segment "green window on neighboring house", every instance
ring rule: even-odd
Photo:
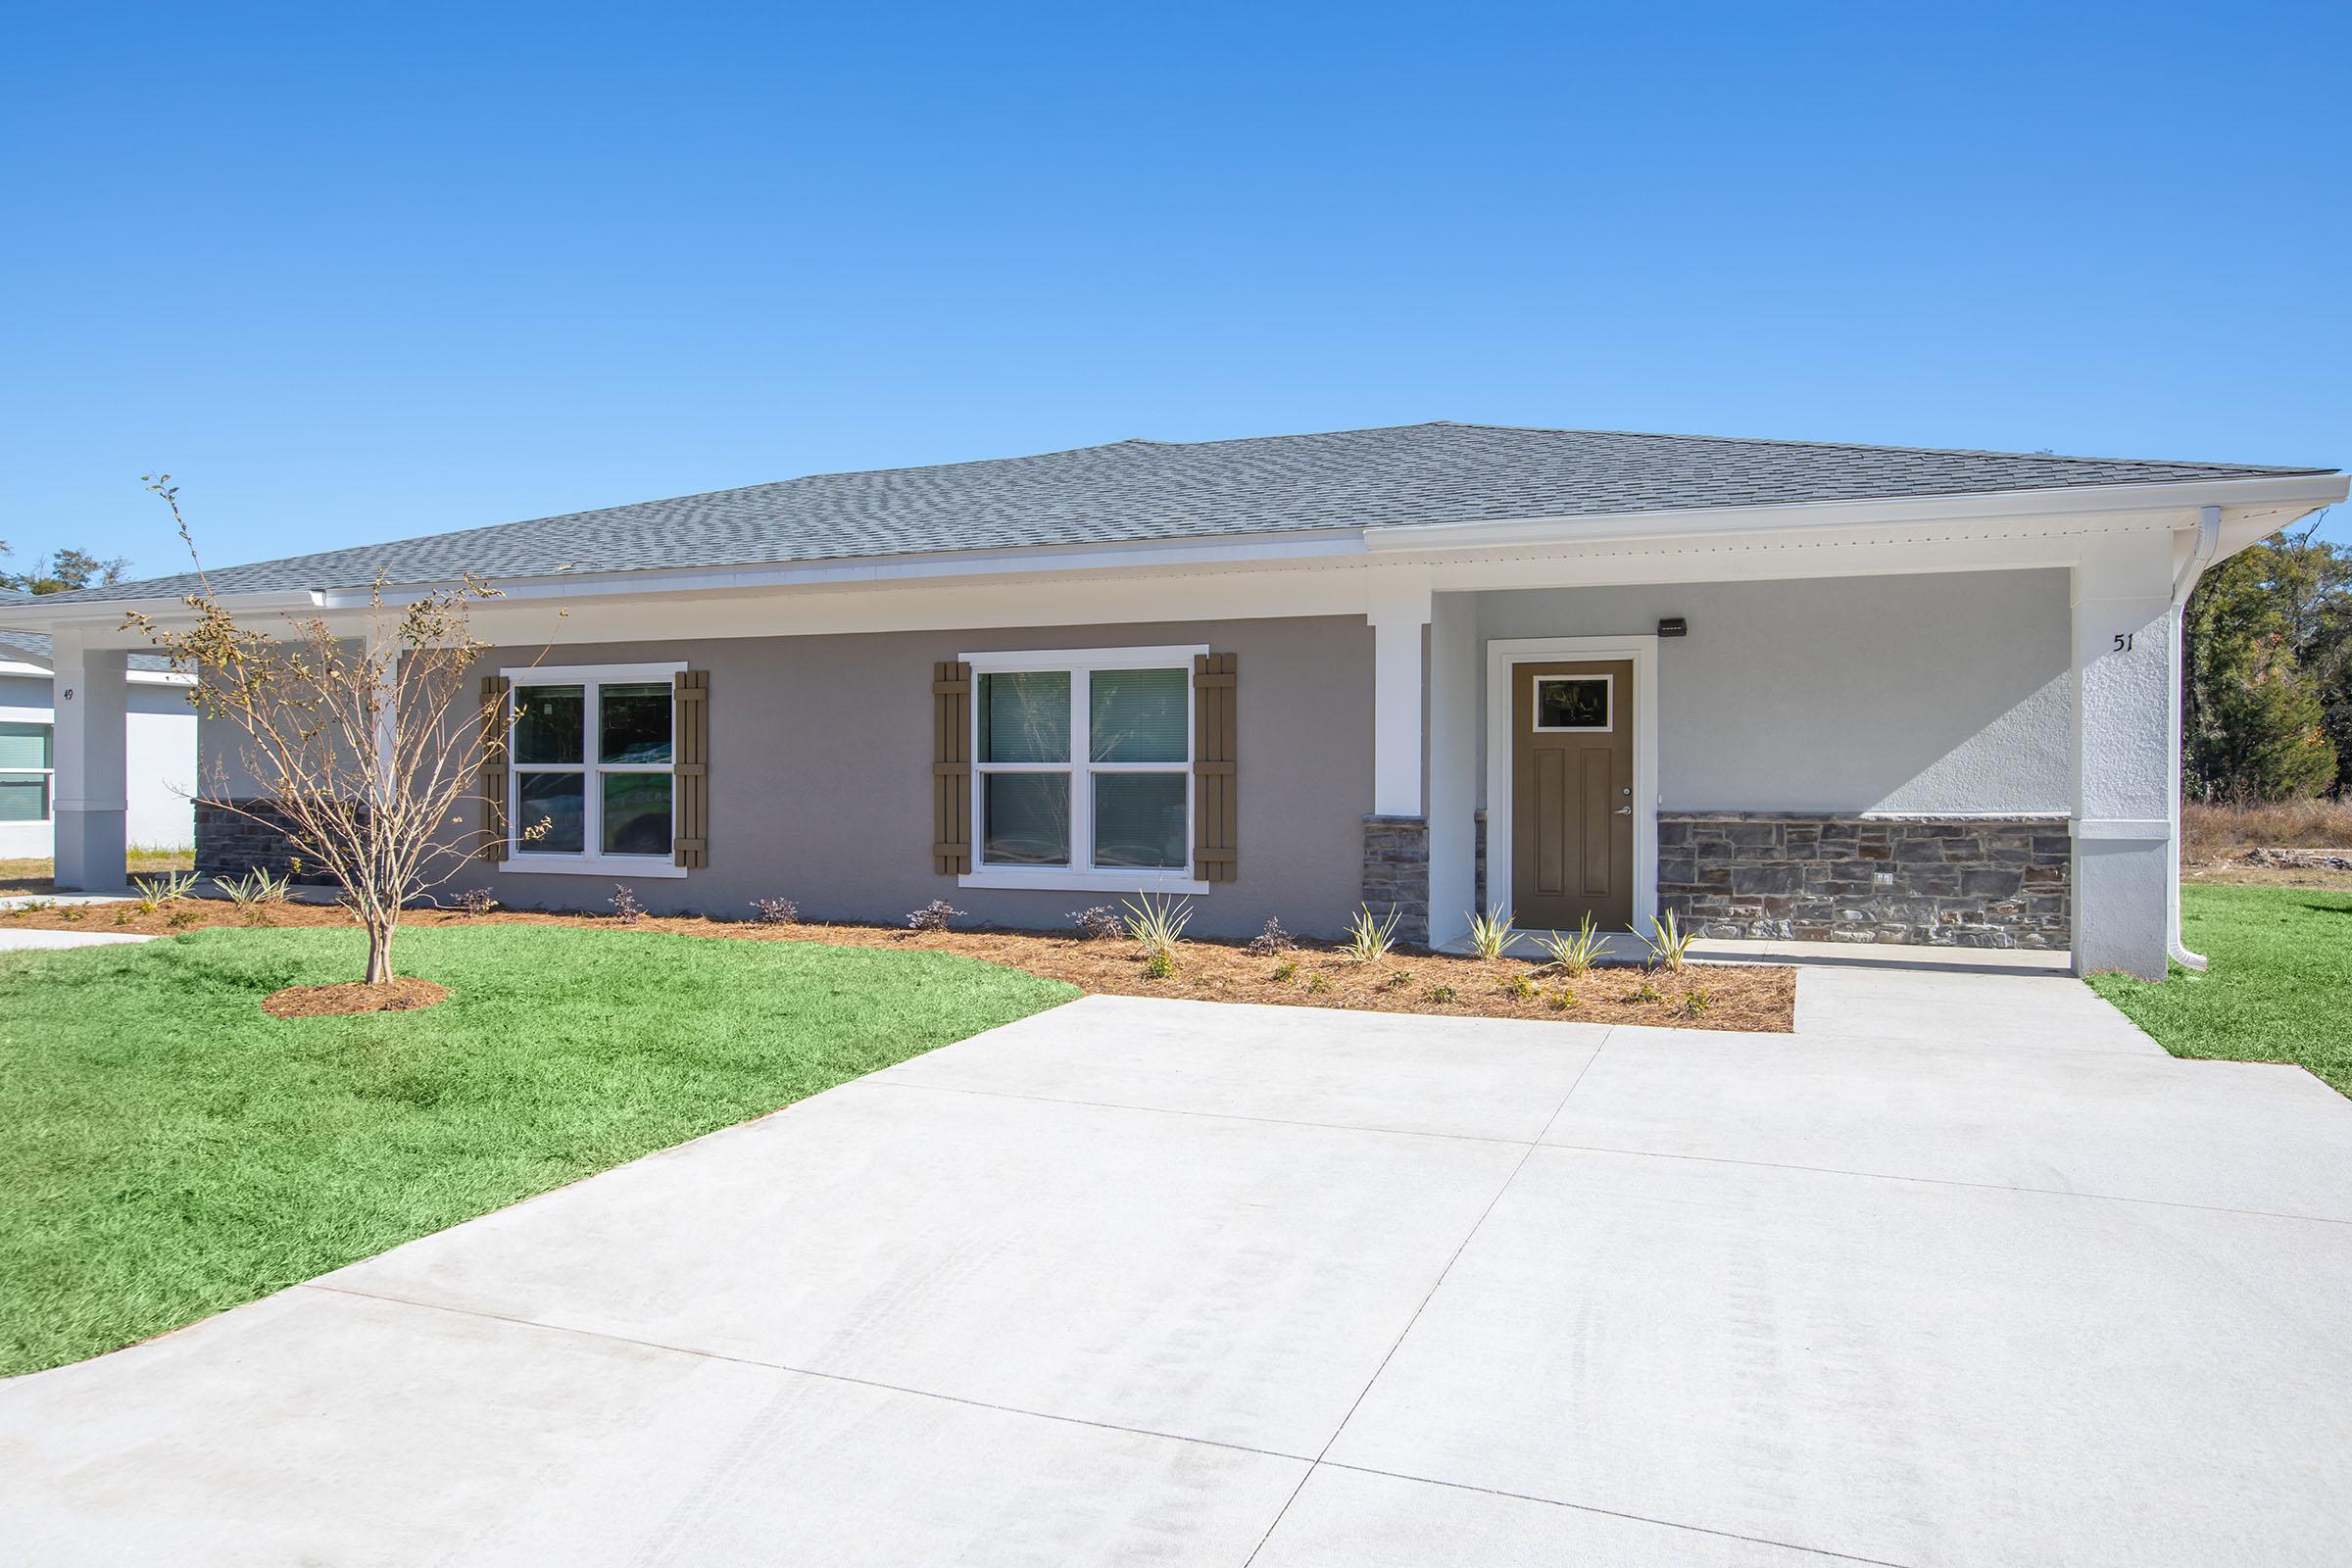
[[[0,721],[0,822],[44,821],[51,816],[51,770],[53,766],[52,726],[43,722]]]

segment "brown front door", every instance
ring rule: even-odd
[[[1517,924],[1532,929],[1573,929],[1589,911],[1602,930],[1622,930],[1632,921],[1634,830],[1631,661],[1515,663],[1507,666],[1512,684],[1512,895]]]

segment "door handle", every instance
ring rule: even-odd
[[[1633,814],[1633,808],[1629,804],[1615,808],[1614,814],[1625,815]]]

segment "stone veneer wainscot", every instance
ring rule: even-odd
[[[1375,916],[1385,920],[1393,908],[1398,916],[1396,938],[1405,943],[1426,944],[1429,938],[1429,829],[1426,817],[1373,815],[1364,816],[1362,898]]]
[[[2070,875],[2072,844],[2061,814],[1972,818],[1795,813],[1659,813],[1659,906],[1704,936],[1896,943],[1985,948],[2066,949],[2071,941]]]

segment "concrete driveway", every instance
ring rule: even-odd
[[[2335,1564],[2352,1552],[2352,1107],[2299,1069],[2174,1061],[2078,984],[2042,976],[1808,969],[1796,1037],[1413,1018],[1101,998],[1080,1002],[389,1253],[137,1348],[0,1386],[0,1513],[14,1561],[211,1563],[1607,1565]]]

